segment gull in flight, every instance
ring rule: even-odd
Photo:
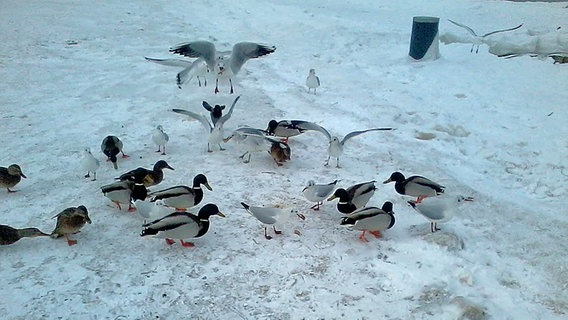
[[[361,134],[373,131],[384,131],[395,130],[392,128],[375,128],[364,130],[358,131],[354,131],[347,134],[344,138],[340,140],[338,136],[333,136],[324,128],[318,125],[313,127],[313,129],[322,133],[326,136],[329,142],[328,153],[328,157],[324,165],[328,167],[331,157],[336,158],[336,167],[340,169],[339,161],[339,157],[343,154],[343,150],[345,142],[352,138],[357,136]]]
[[[241,96],[238,96],[234,101],[230,108],[228,112],[216,121],[214,125],[210,123],[206,116],[188,110],[180,109],[172,109],[172,111],[178,113],[183,114],[201,122],[206,129],[209,133],[207,146],[208,152],[212,152],[211,144],[217,144],[220,150],[224,150],[221,145],[221,143],[224,139],[223,138],[223,126],[226,121],[230,119],[235,105]]]
[[[206,41],[195,41],[177,45],[171,48],[170,52],[188,57],[201,59],[206,63],[208,68],[215,74],[216,82],[215,93],[219,92],[218,86],[219,78],[227,78],[230,84],[230,94],[234,93],[232,82],[232,77],[236,75],[248,59],[256,58],[273,53],[277,48],[273,46],[269,46],[251,42],[241,42],[237,43],[233,46],[232,51],[218,51],[213,43]]]
[[[195,75],[197,79],[200,88],[202,86],[201,79],[205,80],[204,81],[204,86],[207,86],[207,76],[210,71],[204,59],[200,58],[193,61],[184,60],[180,59],[161,59],[145,57],[146,60],[152,62],[163,65],[183,68],[183,70],[178,73],[176,77],[176,83],[181,90],[183,84],[190,81]]]
[[[512,31],[517,29],[521,27],[523,24],[521,24],[515,27],[506,29],[491,31],[493,32],[486,33],[480,36],[471,28],[468,26],[448,19],[451,23],[465,29],[466,30],[470,33],[473,38],[472,42],[472,46],[470,52],[473,52],[474,47],[476,47],[476,51],[474,52],[478,53],[479,48],[481,44],[485,43],[485,38],[491,35],[502,32]]]

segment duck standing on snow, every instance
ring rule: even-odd
[[[310,69],[309,72],[309,74],[306,79],[306,85],[308,88],[308,92],[309,94],[312,88],[314,92],[314,96],[316,94],[316,90],[320,85],[320,80],[318,76],[316,76],[315,69]]]
[[[365,207],[357,210],[348,215],[348,216],[341,219],[340,225],[350,227],[355,230],[359,230],[363,232],[359,237],[359,239],[365,242],[369,242],[365,237],[365,233],[368,232],[377,238],[381,238],[382,236],[381,232],[391,228],[395,224],[395,220],[392,202],[386,201],[381,208],[373,207]]]
[[[173,207],[178,211],[184,211],[197,205],[202,201],[204,193],[201,187],[202,185],[211,191],[212,190],[205,175],[203,174],[197,174],[193,180],[193,187],[191,188],[187,186],[177,186],[154,192],[150,193],[151,198],[150,202],[154,202],[159,201],[166,206]]]
[[[130,181],[138,184],[142,184],[146,187],[148,187],[159,184],[163,179],[163,169],[167,169],[174,170],[166,161],[160,160],[154,164],[153,170],[151,170],[141,167],[138,168],[125,173],[118,177],[117,180],[126,181]]]
[[[6,188],[9,193],[17,192],[14,190],[9,189],[12,188],[20,182],[22,177],[27,178],[22,172],[20,166],[16,164],[11,164],[8,168],[4,167],[0,167],[0,188]]]
[[[280,224],[284,222],[289,219],[293,214],[297,215],[300,219],[304,220],[306,218],[301,214],[299,214],[297,210],[291,209],[284,209],[272,207],[264,207],[250,206],[243,202],[240,203],[245,209],[249,213],[257,219],[264,224],[264,235],[267,240],[273,239],[267,233],[267,227],[268,225],[272,226],[275,234],[282,234],[282,231],[276,229],[275,225]]]
[[[373,181],[361,183],[352,186],[346,189],[340,188],[336,190],[332,196],[327,199],[329,202],[339,197],[339,201],[337,205],[337,210],[342,213],[351,213],[358,209],[363,208],[374,194],[376,188],[374,184],[377,181]]]
[[[21,238],[28,237],[49,236],[49,234],[44,233],[36,228],[31,228],[17,229],[10,226],[4,225],[0,225],[0,245],[9,245],[19,241]]]
[[[273,46],[269,46],[251,42],[240,42],[235,44],[230,52],[221,52],[217,51],[215,45],[208,41],[194,41],[192,42],[184,43],[177,45],[170,49],[170,52],[192,58],[202,59],[206,62],[208,69],[212,71],[216,77],[216,86],[214,90],[215,94],[219,93],[218,84],[220,78],[227,78],[230,84],[230,93],[233,94],[234,92],[232,81],[232,77],[236,75],[248,60],[256,58],[272,53],[277,49]],[[178,86],[179,84],[179,75],[178,77]]]
[[[128,211],[132,212],[136,211],[136,208],[132,206],[135,200],[145,200],[148,194],[146,187],[142,184],[136,184],[135,182],[126,180],[127,181],[120,181],[100,187],[103,195],[116,204],[119,210],[123,210],[122,209],[120,204],[128,204]]]
[[[285,120],[277,121],[273,119],[269,121],[266,131],[268,134],[276,137],[283,138],[286,143],[289,137],[296,136],[311,130],[314,131],[318,131],[322,132],[323,128],[315,123],[307,121],[301,120]]]
[[[177,113],[186,115],[193,119],[198,120],[202,124],[209,134],[207,140],[207,151],[212,153],[211,144],[217,144],[220,150],[224,150],[221,145],[224,140],[224,129],[223,127],[225,122],[229,120],[232,114],[235,105],[240,98],[239,95],[234,101],[231,106],[227,114],[216,120],[214,124],[210,123],[208,119],[204,115],[195,113],[191,111],[182,109],[172,109],[172,111]]]
[[[130,157],[123,152],[123,142],[119,138],[115,136],[109,135],[103,139],[101,145],[101,149],[104,154],[108,157],[107,161],[111,161],[115,169],[118,169],[117,160],[117,155],[121,152],[124,159]]]
[[[313,180],[309,180],[306,186],[302,191],[303,194],[306,199],[312,202],[316,202],[317,203],[310,208],[317,211],[323,203],[323,201],[332,195],[339,180],[326,184],[316,184]]]
[[[417,197],[416,203],[420,203],[424,198],[429,197],[437,196],[443,193],[445,187],[431,180],[421,176],[413,176],[406,178],[401,172],[395,172],[391,174],[390,178],[384,181],[383,184],[386,184],[395,181],[395,188],[396,192],[402,195],[413,196]]]
[[[81,228],[87,223],[91,224],[92,222],[88,215],[87,207],[83,206],[77,207],[71,207],[64,210],[52,218],[57,218],[57,223],[55,228],[51,234],[51,238],[58,238],[62,236],[67,240],[69,246],[75,245],[78,241],[69,239],[67,235],[79,233]]]
[[[466,202],[474,201],[472,197],[467,197],[459,195],[461,196],[449,197],[447,196],[443,197],[427,198],[420,202],[414,201],[408,201],[409,204],[419,213],[424,216],[427,220],[431,222],[431,233],[441,229],[437,228],[437,223],[441,223],[449,221],[454,216],[457,209],[457,205]]]
[[[154,130],[152,137],[153,142],[158,146],[158,150],[155,152],[162,152],[162,155],[166,155],[166,144],[167,144],[169,140],[169,136],[164,131],[162,125],[158,125]]]
[[[284,142],[280,141],[274,141],[271,145],[269,153],[272,157],[278,166],[283,166],[284,162],[289,161],[291,158],[291,150],[288,144]]]
[[[81,162],[82,167],[87,173],[84,177],[89,179],[91,171],[93,173],[93,177],[92,181],[96,181],[96,172],[97,170],[100,166],[100,161],[96,158],[95,158],[91,152],[90,147],[89,149],[88,147],[84,149],[84,153]]]
[[[214,215],[226,217],[215,204],[207,204],[200,209],[197,216],[187,212],[174,212],[164,217],[143,225],[141,236],[153,235],[158,238],[165,238],[166,244],[171,245],[175,243],[174,239],[179,239],[182,246],[187,247],[192,247],[195,245],[191,242],[185,242],[184,239],[194,238],[198,238],[206,234],[210,226],[209,218]]]

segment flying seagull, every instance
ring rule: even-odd
[[[170,52],[192,58],[203,59],[207,65],[210,71],[214,72],[216,79],[215,93],[219,92],[218,86],[219,78],[227,78],[230,84],[230,94],[234,93],[232,82],[232,77],[236,75],[248,59],[256,58],[273,53],[277,48],[273,46],[269,46],[251,42],[240,42],[235,44],[230,52],[224,52],[218,51],[212,42],[202,40],[179,44],[171,48]]]
[[[207,86],[207,76],[210,71],[204,59],[200,58],[193,61],[184,60],[180,59],[161,59],[145,57],[146,60],[152,62],[163,65],[167,66],[180,67],[184,69],[178,73],[176,77],[176,83],[181,90],[183,84],[190,81],[195,75],[197,79],[200,88],[202,86],[201,79],[205,80],[204,81],[204,86]]]
[[[480,36],[471,28],[468,26],[448,19],[452,24],[456,25],[465,29],[471,34],[473,38],[472,43],[472,47],[470,51],[471,52],[473,52],[474,47],[476,47],[476,53],[478,53],[479,47],[480,45],[484,43],[484,39],[489,36],[497,33],[511,31],[515,30],[521,27],[524,24],[521,24],[515,27],[506,29],[491,31],[493,32],[486,33]]]

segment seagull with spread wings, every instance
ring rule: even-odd
[[[448,19],[451,23],[460,27],[463,28],[469,32],[472,37],[472,46],[470,52],[473,52],[474,47],[476,47],[476,51],[474,52],[478,53],[479,48],[481,44],[485,43],[485,38],[489,36],[494,34],[503,32],[512,31],[520,28],[523,24],[521,24],[515,27],[506,29],[497,30],[481,35],[481,36],[476,33],[473,29],[468,26]]]

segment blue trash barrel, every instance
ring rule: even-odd
[[[413,18],[413,22],[409,54],[414,60],[434,60],[439,58],[439,43],[438,34],[439,18],[426,16],[417,16]]]

